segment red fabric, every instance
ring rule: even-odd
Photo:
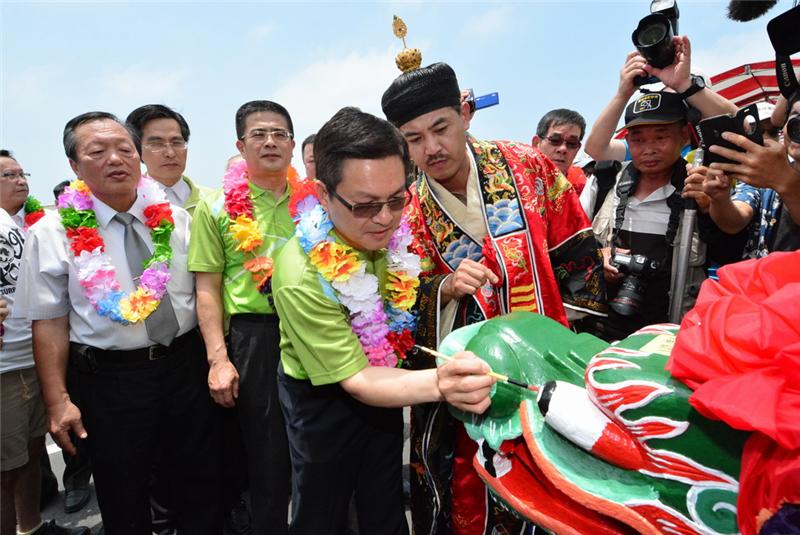
[[[800,364],[800,251],[788,253],[773,253],[762,259],[737,263],[720,269],[720,282],[705,281],[695,307],[684,318],[678,338],[667,366],[671,374],[695,390],[689,401],[704,416],[725,421],[734,428],[756,432],[747,442],[743,456],[738,511],[742,534],[749,535],[756,533],[756,516],[763,522],[780,507],[782,501],[800,504]]]
[[[743,535],[752,535],[758,533],[763,525],[781,506],[785,502],[799,504],[800,500],[800,449],[789,450],[781,447],[772,439],[761,433],[756,433],[746,442],[742,460],[738,509],[738,521]]]
[[[497,252],[492,242],[491,236],[488,234],[484,237],[481,252],[484,259],[484,265],[490,269],[498,278],[498,282],[494,286],[499,288],[503,286],[504,274],[497,256]]]
[[[569,327],[563,303],[563,297],[553,269],[550,252],[571,238],[592,226],[581,206],[578,195],[574,193],[574,189],[563,183],[560,170],[536,149],[527,145],[521,144],[498,142],[497,144],[513,173],[519,194],[519,198],[528,226],[537,274],[537,282],[544,307],[539,312]],[[540,184],[535,180],[537,176],[541,178]]]
[[[570,166],[567,171],[566,177],[576,191],[577,195],[581,194],[586,184],[587,178],[583,170],[579,167],[574,166]]]
[[[453,475],[451,483],[452,495],[451,518],[453,531],[453,535],[483,535],[486,527],[486,487],[473,467],[473,459],[477,451],[477,443],[470,439],[463,425],[457,425],[455,451],[453,467]]]

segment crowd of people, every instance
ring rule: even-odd
[[[187,533],[408,534],[402,481],[403,407],[411,406],[410,511],[415,532],[437,534],[519,533],[528,528],[492,499],[471,465],[477,446],[445,406],[480,414],[488,408],[493,380],[488,365],[468,351],[439,362],[414,346],[434,348],[454,329],[517,310],[543,314],[568,327],[612,342],[648,324],[667,322],[670,299],[689,309],[702,281],[719,265],[800,247],[800,143],[786,125],[800,117],[799,95],[780,101],[766,121],[776,136],[761,145],[735,133],[723,135],[741,151],[715,145],[704,150],[727,160],[702,166],[691,124],[737,109],[692,72],[690,40],[677,36],[673,64],[657,70],[635,51],[624,60],[618,88],[584,141],[592,164],[575,166],[587,123],[577,110],[557,109],[543,115],[530,144],[481,140],[467,133],[475,112],[450,66],[440,63],[402,73],[382,95],[383,118],[345,107],[300,145],[305,178],[291,165],[296,140],[290,112],[278,103],[259,99],[241,105],[234,117],[237,155],[231,158],[216,190],[196,185],[185,174],[191,129],[182,115],[164,105],[144,105],[122,120],[107,112],[87,112],[68,121],[63,132],[64,151],[76,178],[56,188],[56,210],[47,213],[29,194],[28,175],[10,150],[0,150],[0,317],[2,321],[2,534],[88,534],[42,520],[39,511],[46,431],[64,451],[69,473],[81,475],[66,490],[67,510],[76,511],[88,501],[89,474],[93,475],[105,534]],[[672,295],[681,221],[687,198],[700,207],[684,294]],[[636,76],[657,76],[663,88],[637,91]],[[625,139],[613,139],[621,117]]]

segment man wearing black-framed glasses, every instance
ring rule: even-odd
[[[166,106],[158,104],[148,104],[133,110],[126,119],[126,123],[133,133],[134,141],[141,158],[147,169],[147,174],[161,185],[171,203],[182,207],[192,214],[200,199],[211,192],[210,188],[197,185],[184,175],[186,165],[190,132],[188,124],[182,115]]]
[[[584,118],[576,111],[561,108],[549,111],[539,121],[536,132],[532,139],[532,145],[537,148],[554,163],[574,187],[579,195],[586,183],[586,177],[581,168],[571,166],[582,145],[582,140],[585,133],[586,125]]]

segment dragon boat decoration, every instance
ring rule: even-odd
[[[476,416],[452,409],[479,446],[473,465],[497,499],[528,521],[557,533],[738,534],[736,510],[740,458],[747,433],[736,431],[721,422],[704,418],[687,402],[692,391],[664,370],[679,327],[675,325],[652,325],[613,345],[587,334],[576,334],[547,317],[523,311],[456,330],[442,342],[441,351],[450,354],[466,348],[487,361],[495,371],[539,387],[537,392],[498,382],[493,388],[491,406],[486,415]]]

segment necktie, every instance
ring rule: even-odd
[[[179,330],[179,326],[168,292],[163,297],[158,307],[144,320],[149,339],[165,346],[169,346]],[[117,213],[113,218],[125,226],[124,238],[124,246],[127,254],[126,258],[134,281],[139,278],[143,270],[143,264],[152,255],[144,241],[133,227],[135,219],[131,213]]]

